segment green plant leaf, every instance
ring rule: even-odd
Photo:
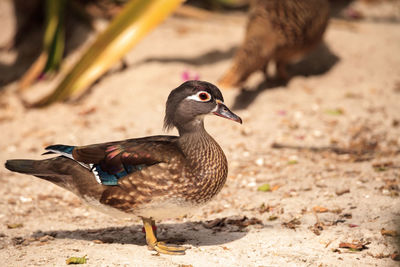
[[[64,50],[65,42],[64,17],[65,14],[66,0],[46,0],[46,29],[44,39],[44,50],[49,56],[45,67],[44,72],[49,72],[54,71],[59,69],[62,59]]]
[[[325,113],[329,115],[342,115],[344,114],[344,110],[340,108],[335,108],[337,109],[329,109],[325,110]]]
[[[100,34],[93,44],[87,50],[76,64],[51,94],[35,103],[30,105],[34,107],[42,107],[57,101],[64,100],[68,98],[75,98],[83,94],[86,89],[111,67],[115,63],[119,60],[143,38],[146,34],[160,23],[180,5],[185,0],[130,0],[124,7],[120,14],[116,16],[104,32]]]
[[[266,192],[271,191],[271,189],[270,184],[266,183],[267,184],[264,184],[260,186],[259,186],[257,190],[259,191]]]
[[[65,41],[64,18],[66,4],[66,0],[47,0],[45,4],[46,10],[45,9],[46,19],[46,26],[43,41],[43,47],[42,52],[40,55],[22,77],[19,82],[19,90],[24,89],[30,86],[42,73],[46,73],[58,70],[61,63],[64,51]]]
[[[86,264],[87,262],[87,255],[82,256],[84,257],[71,257],[66,260],[66,263],[67,265],[72,264]]]

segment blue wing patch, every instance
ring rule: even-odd
[[[113,174],[111,174],[107,172],[102,170],[100,165],[98,164],[94,164],[96,165],[93,165],[91,170],[95,176],[97,181],[102,184],[107,185],[118,185],[118,179],[119,179],[133,172],[142,170],[146,165],[143,164],[134,166],[130,165],[124,165],[124,170],[120,172]]]
[[[92,171],[98,183],[106,185],[118,185],[118,179],[119,179],[133,172],[142,170],[147,165],[143,164],[133,166],[131,165],[124,165],[124,170],[114,174],[111,174],[107,172],[102,170],[100,164],[87,164],[77,161],[73,158],[72,153],[75,147],[76,146],[60,145],[52,145],[45,148],[47,152],[43,154],[51,154],[55,153],[69,158],[77,162],[84,167]]]

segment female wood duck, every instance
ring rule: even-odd
[[[200,81],[187,81],[172,91],[167,99],[164,126],[166,130],[176,127],[180,136],[155,136],[84,146],[53,145],[46,148],[46,154],[60,154],[61,156],[43,160],[8,160],[4,166],[11,171],[33,175],[51,182],[74,193],[90,205],[113,215],[133,215],[142,218],[148,246],[157,252],[169,254],[185,254],[185,247],[167,245],[157,240],[154,230],[155,220],[180,216],[207,202],[221,190],[227,178],[227,161],[223,151],[217,143],[204,129],[204,115],[214,114],[241,123],[241,119],[227,108],[223,102],[223,97],[219,89],[211,83]]]

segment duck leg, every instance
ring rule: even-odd
[[[277,77],[282,80],[285,81],[289,80],[289,75],[287,69],[287,63],[284,61],[277,61],[276,63],[277,73]]]
[[[157,241],[157,239],[155,233],[153,229],[153,226],[155,226],[155,221],[151,219],[143,218],[142,219],[146,236],[146,240],[148,247],[160,253],[174,255],[184,255],[187,248],[186,248],[182,246],[176,246],[168,245],[163,242]]]

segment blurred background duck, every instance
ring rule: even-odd
[[[285,80],[289,78],[286,68],[287,64],[298,61],[319,44],[326,29],[328,23],[330,10],[328,0],[252,0],[244,41],[236,53],[230,68],[222,77],[219,81],[219,85],[226,88],[240,86],[253,73],[259,70],[264,71],[267,78],[268,63],[273,60],[276,64],[276,72],[278,77]]]

